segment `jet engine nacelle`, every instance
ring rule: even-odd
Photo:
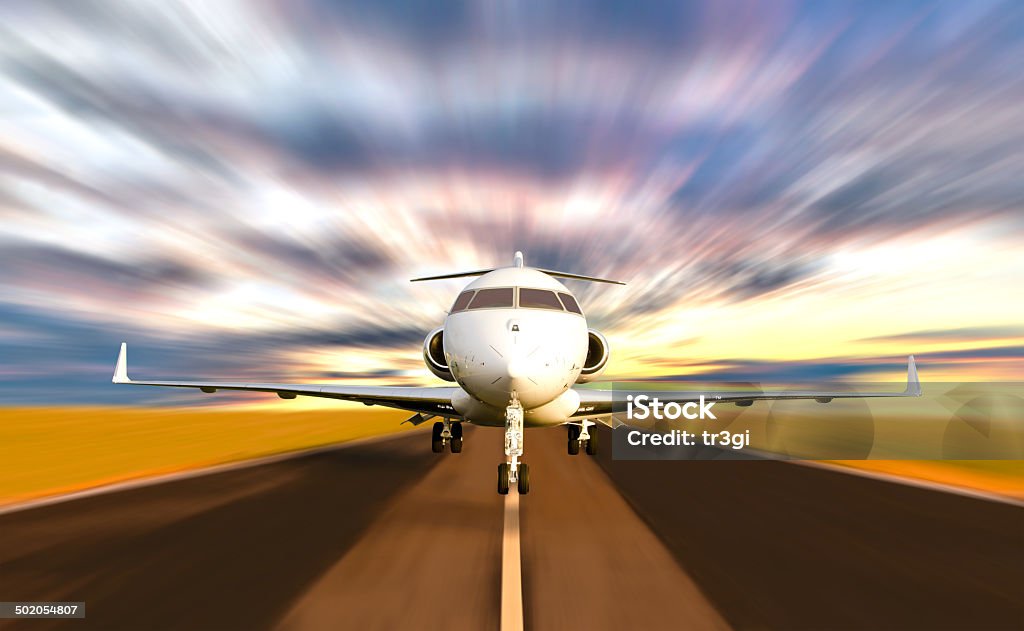
[[[429,370],[436,376],[446,381],[453,382],[456,381],[448,366],[444,351],[443,338],[443,327],[439,327],[428,334],[425,339],[423,346],[423,358]]]
[[[588,329],[588,352],[581,373],[577,379],[577,383],[586,383],[592,381],[597,378],[603,373],[608,361],[610,354],[610,348],[607,339],[599,332],[593,329]]]

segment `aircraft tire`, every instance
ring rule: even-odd
[[[507,495],[509,491],[510,481],[510,465],[506,463],[503,463],[498,465],[498,481],[497,485],[498,493],[502,495]]]
[[[519,464],[518,481],[518,493],[521,495],[525,495],[529,493],[530,489],[530,472],[529,465],[525,464]]]
[[[596,429],[590,433],[590,437],[587,442],[586,449],[586,453],[591,456],[597,455],[598,451],[598,446],[597,433]]]
[[[444,450],[444,442],[441,436],[443,429],[443,423],[439,422],[434,422],[432,429],[432,440],[431,445],[433,453],[442,453]]]

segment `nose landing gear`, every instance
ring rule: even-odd
[[[505,436],[504,451],[508,462],[500,464],[498,468],[498,481],[497,486],[499,494],[506,495],[514,483],[520,495],[529,494],[530,487],[529,466],[518,461],[523,454],[523,444],[524,440],[523,425],[523,409],[514,392],[510,404],[506,407],[505,422]]]
[[[454,422],[447,418],[440,422],[434,422],[432,430],[432,452],[437,453],[442,453],[445,448],[445,444],[449,446],[452,453],[461,453],[463,444],[463,432],[461,422]]]
[[[515,485],[519,494],[522,495],[528,494],[530,489],[530,469],[528,464],[523,463],[519,463],[514,475],[512,469],[512,464],[508,463],[503,463],[498,466],[498,494],[507,495],[511,487]]]

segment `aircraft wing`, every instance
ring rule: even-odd
[[[914,357],[908,357],[906,388],[901,392],[811,391],[781,391],[771,392],[749,391],[637,391],[577,389],[581,402],[573,418],[587,418],[591,417],[605,424],[611,425],[611,418],[601,419],[596,417],[608,417],[613,411],[613,393],[617,398],[620,407],[626,395],[656,397],[664,403],[673,402],[682,403],[699,401],[702,395],[705,401],[734,403],[739,406],[748,406],[759,400],[814,400],[820,403],[828,403],[834,399],[847,398],[873,398],[918,397],[922,392]]]
[[[195,388],[207,393],[212,393],[221,390],[272,392],[284,399],[292,399],[298,396],[312,396],[359,402],[368,405],[376,405],[440,416],[456,416],[451,405],[451,397],[458,388],[450,387],[413,387],[285,384],[273,383],[198,382],[190,381],[137,381],[129,378],[127,372],[127,346],[122,342],[112,382],[118,384],[188,388]]]

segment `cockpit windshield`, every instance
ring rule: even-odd
[[[543,309],[557,311],[566,311],[577,314],[582,315],[582,311],[574,298],[569,294],[545,289],[527,288],[501,287],[476,290],[468,290],[461,293],[452,306],[450,313],[455,313],[468,310],[480,309],[511,308]]]
[[[559,293],[558,295],[567,311],[582,315],[582,311],[574,297],[567,293]]]
[[[519,293],[519,304],[520,308],[535,308],[562,311],[563,308],[554,291],[529,288],[520,288]]]
[[[473,291],[466,291],[461,293],[453,305],[451,311],[452,313],[462,311],[467,308],[474,293]]]
[[[478,290],[472,300],[469,304],[468,309],[500,308],[510,308],[514,306],[514,289],[510,287],[506,288],[491,288]]]

